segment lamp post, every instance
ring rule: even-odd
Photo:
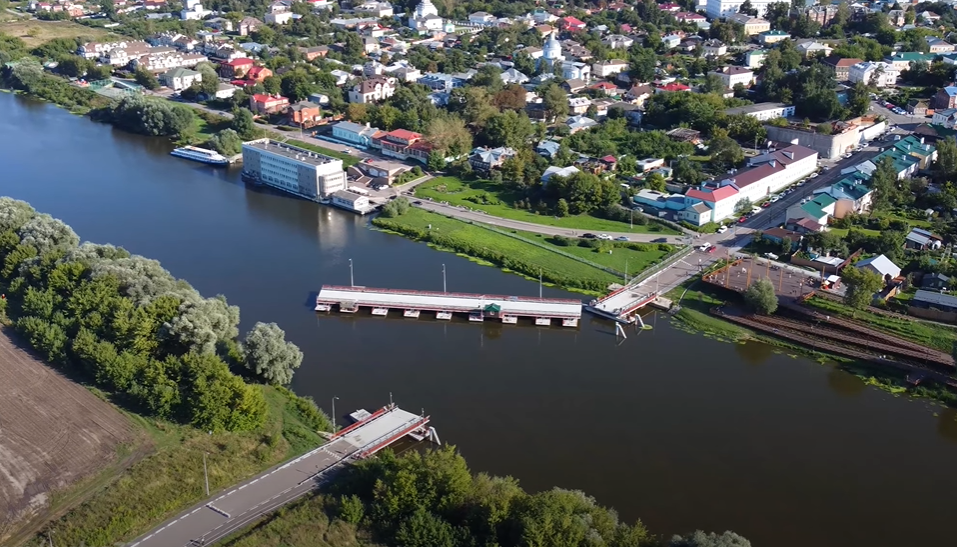
[[[354,287],[354,276],[353,265],[353,261],[350,257],[350,259],[348,259],[349,263],[350,277],[350,287]]]
[[[443,293],[447,293],[447,285],[446,272],[446,268],[445,264],[442,264],[443,287]]]
[[[332,409],[333,433],[336,433],[337,429],[336,418],[335,401],[339,399],[336,395],[331,399]]]
[[[208,473],[207,466],[207,452],[204,451],[203,456],[204,479],[205,481],[205,493],[207,497],[210,495],[209,489]]]

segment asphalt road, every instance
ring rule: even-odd
[[[310,452],[298,458],[269,470],[187,510],[162,524],[154,530],[132,542],[129,547],[172,547],[209,545],[241,528],[245,527],[263,515],[311,491],[345,464],[343,460],[356,451],[356,447],[343,439],[339,439]]]
[[[869,108],[871,112],[881,115],[887,118],[889,125],[895,125],[905,130],[912,131],[918,125],[922,123],[928,122],[932,119],[928,117],[914,116],[909,114],[899,115],[882,106],[875,101],[872,101]],[[905,105],[896,105],[900,107]]]

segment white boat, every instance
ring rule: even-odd
[[[562,320],[562,326],[567,327],[577,327],[578,325],[578,319],[576,318],[567,318]]]
[[[418,318],[420,314],[420,310],[412,309],[406,309],[403,313],[403,317],[410,318]]]
[[[331,310],[332,306],[330,304],[320,303],[315,306],[315,311],[327,312]]]
[[[388,308],[387,308],[376,307],[372,309],[371,314],[375,316],[386,316],[388,313]]]
[[[451,320],[452,318],[452,313],[448,311],[437,311],[436,314],[436,319],[439,320]]]
[[[550,326],[551,324],[551,318],[543,317],[536,317],[535,320],[535,324],[538,326]]]
[[[229,165],[229,160],[224,156],[215,151],[191,146],[185,146],[172,150],[171,155],[203,163],[215,165]]]
[[[505,314],[501,315],[501,320],[503,324],[517,324],[517,320],[518,320],[517,316],[515,316],[503,315]]]

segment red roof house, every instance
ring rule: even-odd
[[[691,88],[687,85],[676,82],[672,82],[670,83],[658,86],[657,89],[660,92],[671,92],[686,91],[690,91]]]
[[[586,26],[584,22],[572,16],[569,16],[559,19],[558,23],[560,28],[567,31],[577,31],[584,30]]]
[[[274,96],[266,94],[255,94],[250,97],[250,109],[257,114],[270,114],[279,113],[289,106],[289,100],[281,96]]]
[[[249,68],[246,74],[246,78],[258,82],[263,82],[267,78],[273,75],[273,72],[269,69],[265,67],[259,66],[254,66]]]
[[[255,64],[253,60],[248,58],[237,58],[221,64],[221,74],[227,78],[240,78],[245,76],[246,74]]]
[[[659,4],[658,6],[660,10],[675,13],[681,11],[681,6],[677,4],[671,3],[665,3],[663,4]]]

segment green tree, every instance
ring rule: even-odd
[[[745,538],[733,532],[727,531],[721,534],[711,533],[706,533],[701,531],[697,531],[693,533],[683,536],[674,535],[669,543],[669,547],[751,547],[751,543]]]
[[[285,340],[285,333],[277,324],[257,322],[247,334],[242,345],[246,366],[259,377],[269,382],[287,386],[291,382],[295,369],[301,365],[303,355],[297,346]]]
[[[881,290],[884,285],[884,281],[879,274],[867,269],[862,269],[851,266],[843,269],[841,273],[841,277],[842,281],[847,287],[844,298],[844,302],[851,307],[858,309],[864,309],[870,305],[873,300],[875,294]]]
[[[226,156],[233,156],[242,152],[242,146],[243,140],[235,130],[227,128],[219,131],[209,139],[209,145],[215,150]]]
[[[64,55],[58,58],[57,70],[62,74],[69,77],[81,77],[85,75],[90,65],[90,62],[76,55]]]
[[[751,211],[753,207],[753,204],[750,199],[746,198],[741,198],[735,205],[735,213],[739,214],[743,214]]]
[[[556,205],[556,216],[560,217],[564,217],[568,216],[570,211],[568,203],[564,198],[560,198]]]
[[[455,115],[446,117],[436,117],[429,122],[425,132],[430,142],[436,149],[449,156],[458,157],[467,154],[472,150],[473,144],[472,134],[462,119]]]
[[[934,180],[939,183],[950,181],[954,181],[955,176],[957,176],[957,141],[952,135],[936,143],[937,151],[937,159],[932,169]]]
[[[705,81],[701,84],[700,89],[702,93],[722,93],[725,91],[726,87],[722,78],[718,74],[710,73],[705,76]]]
[[[160,88],[160,84],[155,74],[145,69],[144,67],[140,66],[135,70],[135,81],[144,87],[149,90],[154,90]]]
[[[846,107],[848,110],[849,116],[854,117],[862,116],[867,113],[870,105],[870,90],[864,82],[858,82],[848,91],[848,99]]]
[[[524,112],[518,113],[514,111],[506,111],[490,118],[482,135],[485,142],[492,146],[506,146],[517,150],[525,147],[535,131],[530,120]]]
[[[662,192],[666,192],[666,181],[663,175],[657,172],[655,172],[645,178],[645,187],[651,190]]]
[[[257,138],[261,131],[256,125],[251,111],[245,108],[236,108],[233,113],[233,117],[230,126],[243,140],[251,140]]]
[[[543,104],[548,117],[551,121],[562,120],[568,115],[569,110],[568,97],[565,91],[556,84],[550,83],[546,88],[542,94]]]
[[[871,181],[873,192],[872,202],[874,211],[885,210],[892,206],[898,199],[898,180],[896,171],[893,160],[889,157],[885,156],[878,161],[876,168],[872,174]]]
[[[276,95],[280,94],[281,90],[281,80],[274,76],[269,76],[263,80],[262,84],[266,92],[271,95]]]
[[[711,156],[711,162],[717,169],[728,169],[737,165],[744,161],[744,154],[740,145],[735,141],[729,137],[727,131],[722,129],[716,129],[708,145],[708,151]]]
[[[427,168],[431,171],[439,171],[443,170],[446,166],[446,161],[444,156],[440,151],[435,150],[430,153],[427,160]]]

